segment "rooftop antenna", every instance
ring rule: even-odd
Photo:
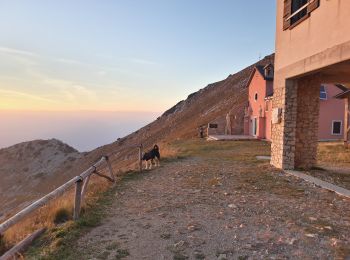
[[[259,53],[259,57],[258,60],[257,65],[260,65],[261,61],[261,53]]]

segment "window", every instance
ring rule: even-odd
[[[308,3],[308,0],[292,0],[292,14],[296,14],[291,18],[291,24],[294,24],[301,19],[307,15],[307,8],[306,4]]]
[[[341,135],[342,123],[342,121],[333,121],[332,124],[332,135]]]
[[[259,100],[258,99],[258,93],[255,93],[254,98],[255,101]]]
[[[327,94],[326,87],[322,85],[320,87],[320,99],[323,100],[327,100]]]
[[[284,1],[283,20],[283,30],[291,29],[310,16],[311,12],[312,12],[320,6],[320,0],[283,0]]]

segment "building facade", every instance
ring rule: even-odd
[[[265,66],[256,66],[253,70],[249,79],[248,84],[248,105],[245,111],[244,128],[244,134],[247,135],[253,136],[259,139],[264,139],[271,140],[271,114],[272,106],[273,84],[273,66],[274,65],[270,64]]]
[[[271,64],[267,66],[256,66],[253,70],[249,79],[247,87],[248,89],[248,105],[245,111],[244,130],[244,134],[256,137],[258,139],[265,139],[271,141],[272,115],[273,89],[273,65]],[[334,98],[345,90],[344,86],[331,84],[324,84],[319,87],[319,98],[320,100],[318,126],[318,140],[322,141],[341,140],[343,139],[344,117],[344,112],[345,100]]]
[[[317,148],[319,122],[320,84],[335,84],[340,83],[347,86],[350,82],[350,0],[344,0],[331,1],[325,0],[277,0],[275,71],[274,84],[274,97],[272,107],[272,145],[271,152],[272,156],[271,164],[279,168],[289,169],[298,168],[309,168],[315,165]]]

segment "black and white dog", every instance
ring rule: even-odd
[[[142,160],[146,162],[146,168],[144,169],[151,169],[152,167],[153,161],[155,161],[155,166],[160,166],[160,154],[158,145],[154,145],[153,149],[149,151],[143,155]]]

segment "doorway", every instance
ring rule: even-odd
[[[253,118],[252,121],[252,134],[253,136],[257,136],[257,118]]]

